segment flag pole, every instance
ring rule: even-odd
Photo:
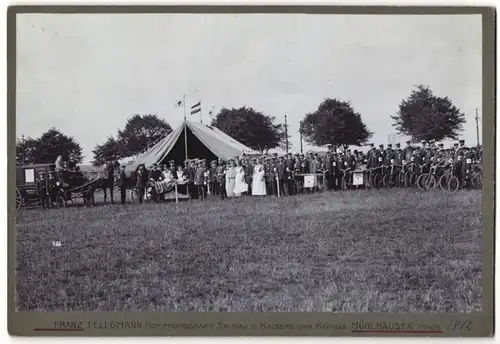
[[[186,115],[186,97],[184,94],[183,98],[184,114],[184,124],[183,122],[184,128],[184,136],[185,154],[185,161],[189,160],[188,159],[188,149],[187,138],[187,134]]]

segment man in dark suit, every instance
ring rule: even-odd
[[[330,151],[328,151],[325,158],[323,166],[323,169],[325,173],[326,183],[328,191],[333,189],[333,175],[332,171],[333,167],[333,159]]]
[[[137,171],[137,177],[136,186],[138,197],[139,203],[142,204],[144,200],[144,196],[146,191],[147,184],[149,179],[149,174],[144,165],[140,165]]]
[[[293,157],[292,153],[288,153],[285,162],[287,174],[287,178],[288,178],[286,182],[288,184],[287,187],[290,195],[292,195],[295,193],[294,186],[293,178],[294,178],[295,165],[295,161]]]
[[[219,186],[219,194],[223,200],[226,196],[227,198],[225,185],[226,181],[225,174],[226,169],[225,162],[221,159],[219,159],[216,169],[217,182]]]
[[[246,182],[248,186],[247,191],[247,195],[252,195],[252,187],[253,173],[254,167],[257,163],[257,159],[254,158],[252,159],[247,158],[242,161],[245,175],[244,174],[245,182]]]
[[[216,160],[212,160],[210,164],[209,173],[208,179],[210,184],[210,192],[212,196],[219,196],[220,194],[220,183],[218,182],[217,173],[217,162]]]
[[[288,173],[286,169],[286,165],[283,156],[280,156],[278,162],[277,166],[276,166],[279,183],[280,191],[281,195],[286,196],[289,194],[288,185]]]
[[[37,192],[43,209],[49,208],[50,206],[48,190],[48,181],[45,175],[46,173],[43,171],[39,171],[39,176],[37,180]]]
[[[120,194],[121,204],[125,204],[126,202],[127,179],[126,176],[125,170],[125,166],[121,166],[120,169],[120,171],[118,179],[118,186],[120,190]]]
[[[271,158],[267,157],[266,160],[264,167],[266,184],[267,193],[270,195],[276,195],[275,180],[275,176],[274,167],[271,161]]]

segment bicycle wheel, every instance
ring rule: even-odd
[[[429,173],[424,173],[419,176],[417,180],[417,187],[422,191],[427,191],[431,189],[433,184],[434,184],[433,179],[434,179],[432,175]]]
[[[406,186],[406,174],[402,172],[400,172],[397,177],[397,187],[402,188]]]
[[[383,184],[383,178],[381,174],[380,173],[376,173],[373,177],[373,183],[372,183],[375,188],[381,188]]]
[[[394,180],[394,176],[390,174],[387,174],[383,176],[383,180],[382,183],[384,187],[391,188],[395,186]]]
[[[448,191],[453,193],[457,191],[459,188],[460,184],[458,178],[455,176],[450,176],[448,181],[448,185],[447,189]]]

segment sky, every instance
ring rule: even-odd
[[[154,113],[175,127],[183,122],[183,109],[174,105],[185,94],[188,106],[202,100],[203,122],[209,122],[208,110],[247,106],[272,116],[282,123],[287,114],[293,152],[300,151],[299,122],[306,113],[314,112],[322,101],[328,97],[351,102],[355,111],[360,113],[369,130],[374,132],[372,142],[388,144],[388,135],[395,133],[390,116],[397,112],[399,103],[408,96],[416,84],[428,84],[437,96],[447,96],[468,117],[461,137],[471,144],[476,144],[475,110],[482,116],[482,35],[480,15],[321,15],[287,14],[19,14],[17,25],[16,136],[37,137],[53,126],[74,138],[82,145],[85,161],[92,160],[92,148],[124,127],[127,119],[134,114]],[[200,115],[187,116],[191,121],[200,121]],[[304,143],[304,151],[313,148]]]

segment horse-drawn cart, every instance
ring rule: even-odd
[[[61,172],[62,182],[57,181],[58,185],[56,200],[56,204],[60,207],[66,207],[68,202],[74,203],[74,200],[81,199],[86,206],[94,205],[95,201],[94,196],[95,189],[102,188],[104,177],[102,174],[95,174],[83,173],[79,171],[72,171],[66,170]]]
[[[49,172],[54,169],[54,164],[38,164],[34,165],[16,166],[16,209],[18,210],[23,207],[36,207],[41,205],[41,199],[38,186],[38,177],[40,173],[45,173],[47,176]]]

